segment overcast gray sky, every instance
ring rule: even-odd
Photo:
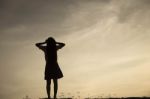
[[[58,41],[66,43],[66,46],[58,52],[59,59],[58,61],[65,77],[59,81],[60,86],[59,93],[63,92],[67,95],[67,93],[71,93],[71,95],[76,95],[77,91],[80,91],[82,97],[86,97],[90,93],[91,96],[95,96],[102,95],[107,96],[110,94],[120,96],[150,96],[150,74],[149,70],[150,62],[150,28],[149,30],[150,22],[150,0],[12,0],[0,0],[0,47],[1,51],[0,60],[0,76],[1,80],[0,89],[0,93],[1,99],[18,99],[28,95],[34,99],[46,96],[44,76],[44,68],[45,64],[44,57],[44,53],[35,47],[36,42],[44,41],[47,37],[52,36]]]

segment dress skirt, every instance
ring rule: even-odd
[[[45,67],[45,78],[44,76],[45,80],[54,79],[59,79],[63,77],[63,74],[57,62],[52,62],[54,63],[47,63]]]

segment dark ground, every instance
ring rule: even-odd
[[[150,97],[124,97],[118,98],[112,97],[110,98],[80,98],[83,99],[150,99]],[[78,99],[76,98],[56,98],[59,99]],[[41,99],[49,99],[47,98],[38,98]],[[53,99],[52,97],[51,99]]]

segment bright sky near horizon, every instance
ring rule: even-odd
[[[59,95],[63,92],[66,96],[73,95],[77,96],[78,91],[82,97],[93,96],[99,96],[101,95],[106,96],[110,95],[115,96],[150,96],[150,54],[150,0],[0,0],[0,47],[1,51],[0,60],[0,95],[1,99],[22,99],[25,95],[29,95],[33,99],[46,96],[44,76],[44,70],[45,66],[44,53],[35,47],[35,43],[45,41],[49,36],[53,36],[57,41],[66,43],[66,46],[62,49],[58,51],[58,62],[65,77],[59,80]]]

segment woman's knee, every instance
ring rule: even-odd
[[[47,80],[46,83],[47,81],[47,86],[50,86],[51,82],[51,80]]]
[[[57,79],[53,79],[54,85],[55,86],[57,86],[58,82],[58,80]]]

